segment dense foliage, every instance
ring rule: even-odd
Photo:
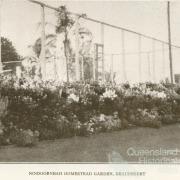
[[[158,84],[146,83],[134,85],[124,84],[119,85],[90,83],[62,83],[54,81],[43,81],[39,79],[25,77],[18,79],[12,76],[7,76],[5,77],[1,77],[0,88],[1,98],[5,98],[8,99],[8,107],[1,118],[0,133],[0,139],[6,139],[5,143],[12,143],[21,144],[16,141],[22,137],[27,137],[27,144],[24,139],[22,145],[31,145],[37,141],[37,136],[41,139],[51,139],[81,135],[86,136],[95,133],[115,130],[119,130],[133,126],[139,126],[159,128],[163,124],[174,123],[179,120],[179,113],[180,103],[178,99],[179,88],[175,86],[169,86],[166,84]]]
[[[20,61],[20,57],[13,45],[11,41],[6,38],[2,37],[1,40],[2,56],[2,62],[16,61]],[[15,66],[16,68],[17,63],[12,63],[10,64],[6,64],[4,68],[5,69],[10,69],[14,70]]]

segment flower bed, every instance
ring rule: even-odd
[[[1,97],[5,97],[8,98],[8,106],[5,114],[1,117],[0,132],[0,143],[14,143],[24,145],[36,144],[38,137],[40,140],[47,139],[51,139],[74,136],[78,135],[87,136],[95,133],[119,130],[133,126],[138,126],[159,128],[164,123],[168,124],[178,122],[180,104],[179,100],[174,95],[178,96],[176,92],[180,92],[178,86],[169,86],[166,84],[156,84],[146,83],[134,85],[124,84],[119,85],[90,83],[63,83],[52,81],[43,81],[39,79],[31,78],[26,78],[16,79],[16,77],[9,77],[7,76],[0,79],[0,89]],[[22,139],[23,143],[17,142],[17,139]],[[22,138],[24,136],[27,138]]]

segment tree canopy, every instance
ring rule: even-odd
[[[4,37],[1,37],[1,52],[2,62],[16,61],[20,61],[21,57],[20,56],[17,52],[15,48],[10,40]],[[17,64],[18,63],[11,63],[6,65],[5,64],[4,69],[14,69]]]

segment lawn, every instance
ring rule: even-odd
[[[86,137],[75,137],[50,141],[41,141],[37,146],[29,148],[30,147],[18,147],[14,145],[0,147],[0,162],[130,162],[134,162],[138,161],[138,157],[129,157],[127,153],[128,148],[132,147],[137,150],[138,149],[152,149],[157,150],[161,148],[166,150],[169,149],[180,149],[180,124],[176,124],[172,125],[164,126],[160,129],[144,128],[136,127],[136,128],[119,131],[117,132],[103,133]],[[180,158],[180,151],[177,156],[173,156],[170,158]]]

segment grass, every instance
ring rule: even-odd
[[[74,137],[65,139],[61,139],[52,141],[44,141],[40,142],[36,147],[27,148],[23,147],[17,147],[13,145],[0,147],[0,162],[125,162],[130,161],[137,162],[139,158],[134,156],[132,157],[128,156],[127,151],[128,148],[132,147],[135,149],[151,149],[158,150],[159,148],[166,149],[174,149],[178,148],[180,150],[180,124],[173,124],[175,125],[164,126],[160,129],[144,128],[137,128],[124,130],[116,132],[107,133],[103,133],[95,135],[88,137]],[[180,153],[176,157],[180,159]],[[172,155],[171,158],[175,158]]]

